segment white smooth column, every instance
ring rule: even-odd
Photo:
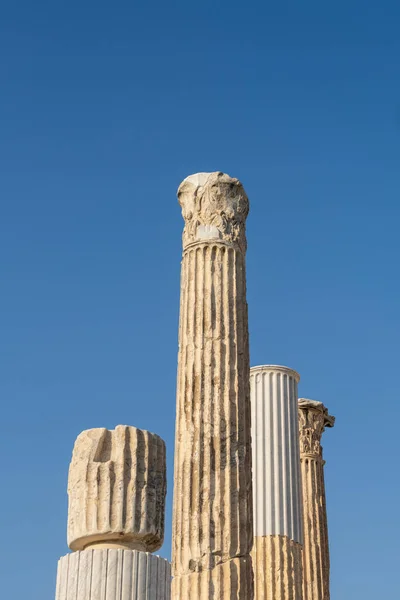
[[[251,368],[250,375],[252,422],[252,430],[254,525],[253,563],[255,574],[255,599],[260,600],[300,600],[302,596],[302,548],[303,540],[301,483],[298,420],[298,396],[297,387],[300,377],[297,372],[286,367],[273,365],[265,365]]]
[[[131,550],[101,549],[103,550],[85,550],[66,555],[59,560],[57,577],[56,600],[170,600],[171,572],[169,561],[147,553]]]

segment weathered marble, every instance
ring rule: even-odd
[[[194,574],[187,574],[173,579],[174,598],[182,600],[190,599],[203,600],[222,600],[234,598],[253,599],[253,581],[251,559],[247,558],[236,558],[219,564],[212,569],[206,569]]]
[[[103,428],[87,430],[80,434],[75,443],[69,474],[68,492],[69,496],[68,531],[68,544],[72,550],[82,550],[89,547],[126,548],[152,552],[160,548],[163,542],[166,487],[166,457],[165,444],[159,436],[133,427],[119,425],[112,431]]]
[[[222,173],[200,173],[185,179],[177,192],[184,219],[179,340],[173,524],[173,570],[172,599],[177,600],[253,600],[253,577],[250,553],[253,539],[252,524],[251,458],[248,325],[246,295],[245,255],[246,247],[245,222],[249,208],[248,199],[240,182]]]
[[[111,549],[82,550],[65,556],[59,560],[57,577],[56,600],[170,600],[171,575],[169,562],[162,558],[146,553],[132,550]]]
[[[253,483],[254,513],[254,544],[252,552],[255,580],[255,600],[302,600],[302,559],[301,555],[303,542],[301,488],[299,445],[297,393],[297,385],[300,378],[298,373],[286,367],[271,365],[252,367],[250,374],[252,425]]]
[[[330,600],[330,565],[324,470],[323,452],[321,444],[322,435],[326,427],[334,427],[335,418],[329,415],[327,410],[323,403],[301,398],[299,402],[299,422],[303,501],[304,533],[304,554],[303,558],[304,582],[303,600]]]
[[[285,536],[271,535],[263,537],[258,536],[254,538],[253,557],[253,566],[255,574],[255,598],[276,600],[280,599],[291,600],[302,600],[302,558],[303,549],[301,544],[297,543]]]

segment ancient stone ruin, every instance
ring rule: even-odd
[[[169,561],[153,555],[163,544],[166,489],[166,448],[159,436],[130,426],[118,426],[112,431],[101,428],[82,432],[75,442],[69,474],[68,544],[72,552],[59,560],[55,600],[329,600],[329,548],[321,436],[325,428],[335,425],[323,403],[298,398],[299,374],[286,366],[266,365],[250,368],[246,284],[246,221],[250,204],[240,181],[220,172],[191,175],[179,186],[178,197],[184,219],[179,336],[172,541],[172,571]]]
[[[69,500],[68,523],[68,544],[73,552],[60,559],[58,568],[56,600],[140,600],[148,598],[152,600],[170,600],[170,566],[168,561],[150,554],[161,547],[164,537],[164,515],[166,491],[166,454],[164,441],[156,435],[133,427],[119,425],[113,432],[102,428],[83,431],[76,440],[69,472],[68,490]]]

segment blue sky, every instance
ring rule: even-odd
[[[170,541],[178,311],[182,221],[175,194],[180,181],[192,172],[222,170],[242,180],[252,204],[248,224],[248,292],[252,364],[283,363],[301,372],[300,395],[323,401],[337,418],[337,425],[324,435],[331,548],[333,600],[398,598],[399,479],[398,475],[399,369],[399,307],[400,9],[397,2],[352,1],[287,3],[219,1],[134,3],[126,1],[3,1],[0,7],[0,231],[1,273],[0,316],[0,375],[2,467],[0,577],[6,600],[43,600],[54,596],[57,557],[66,553],[67,472],[74,439],[83,428],[129,424],[155,431],[167,441],[169,456],[168,532],[161,554],[169,557]]]

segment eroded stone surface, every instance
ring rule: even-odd
[[[245,267],[245,220],[249,209],[247,197],[239,181],[221,173],[191,175],[180,185],[178,195],[185,221],[183,240],[184,251],[182,263],[177,398],[173,527],[173,570],[172,599],[177,600],[252,600],[254,595],[250,552],[252,545],[252,511],[248,328]]]
[[[266,536],[255,538],[252,552],[255,575],[255,599],[260,600],[303,600],[302,591],[303,580],[302,575],[302,546],[285,536]]]
[[[183,246],[205,239],[219,239],[231,244],[238,245],[244,252],[246,248],[245,223],[249,210],[249,201],[241,183],[236,179],[220,172],[201,173],[190,176],[183,181],[178,190],[178,197],[185,223],[183,235]]]
[[[173,580],[174,598],[182,600],[184,599],[201,600],[220,600],[253,599],[253,574],[251,558],[236,558],[220,564],[212,569],[208,569],[186,575],[181,576]]]
[[[321,442],[322,434],[326,427],[333,427],[335,422],[335,417],[329,415],[327,408],[320,402],[312,400],[301,398],[298,403],[299,407],[300,444],[301,455],[309,454],[322,457],[322,451]]]
[[[333,427],[336,419],[329,415],[328,411],[322,403],[307,399],[299,399],[299,421],[303,501],[304,533],[304,551],[303,555],[304,575],[303,600],[330,600],[330,565],[324,470],[323,452],[321,444],[322,435],[326,427]]]
[[[152,552],[161,547],[164,535],[164,519],[166,488],[166,467],[165,444],[159,436],[133,427],[119,425],[112,431],[103,428],[93,429],[82,432],[76,440],[69,472],[68,492],[69,496],[68,531],[68,544],[72,550],[82,550],[91,546],[111,548],[128,548]]]

